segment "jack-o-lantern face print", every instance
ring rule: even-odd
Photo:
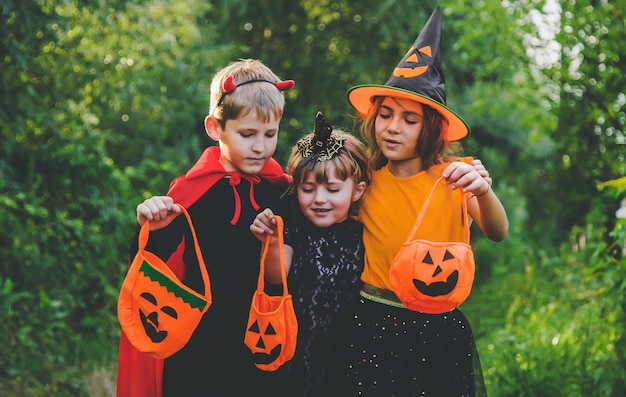
[[[154,343],[161,343],[168,335],[168,330],[159,330],[159,311],[163,315],[168,316],[174,319],[178,319],[178,315],[175,309],[170,306],[164,306],[158,309],[156,297],[148,292],[144,292],[139,296],[145,301],[154,306],[148,314],[140,306],[139,311],[139,315],[146,334]]]
[[[452,292],[456,286],[459,278],[458,263],[453,261],[458,261],[452,253],[446,249],[440,262],[434,262],[430,251],[426,252],[421,265],[417,265],[416,272],[413,282],[418,291],[427,296],[437,296],[446,295]]]
[[[251,339],[254,344],[254,348],[250,348],[254,356],[254,362],[257,364],[270,364],[277,360],[282,349],[281,338],[277,335],[277,331],[272,324],[272,322],[262,318],[257,318],[247,330],[247,337]]]
[[[257,290],[254,295],[244,336],[244,343],[249,349],[252,354],[252,360],[256,367],[263,370],[274,371],[287,361],[292,358],[295,351],[297,332],[297,321],[290,295],[282,296],[266,296],[263,290]],[[264,276],[260,272],[260,277]]]
[[[452,310],[464,301],[469,294],[473,283],[475,265],[472,250],[468,244],[456,242],[434,242],[422,240],[415,240],[403,246],[394,259],[390,269],[390,283],[397,296],[407,308],[426,313],[441,313]]]
[[[137,313],[146,334],[153,343],[161,343],[167,338],[170,332],[176,332],[188,323],[183,319],[194,318],[201,314],[207,302],[183,289],[144,260],[141,266],[138,275],[136,290],[138,294],[137,303]]]
[[[408,79],[416,77],[426,72],[428,68],[428,64],[424,65],[425,62],[420,62],[419,56],[426,56],[430,58],[432,57],[432,50],[430,46],[425,46],[418,49],[410,48],[403,58],[402,67],[396,67],[393,72],[393,76],[400,78],[404,78]]]
[[[149,236],[149,222],[147,221],[142,225],[138,239],[138,251],[130,265],[121,287],[118,301],[117,314],[122,330],[132,345],[139,351],[159,359],[164,359],[179,351],[189,340],[205,313],[211,305],[212,301],[210,282],[206,268],[189,215],[185,209],[181,207],[191,230],[204,289],[203,294],[185,285],[168,265],[155,254],[145,249]]]

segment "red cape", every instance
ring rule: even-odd
[[[286,185],[291,183],[291,178],[273,158],[269,160],[258,175],[243,175],[233,172],[227,172],[219,162],[221,151],[216,145],[205,150],[200,158],[188,172],[172,181],[167,195],[173,198],[174,202],[188,208],[207,192],[215,183],[227,175],[231,176],[236,207],[231,223],[236,224],[239,218],[240,199],[235,187],[241,179],[248,179],[251,185],[250,200],[254,208],[258,207],[254,199],[253,190],[253,185],[263,179],[277,185]],[[121,332],[118,360],[117,389],[117,397],[161,397],[161,392],[163,365],[163,360],[154,358],[137,350],[129,341],[125,334]],[[166,262],[180,280],[184,277],[185,265],[182,260],[182,254],[184,250],[184,240]]]

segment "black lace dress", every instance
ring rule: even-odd
[[[363,267],[362,224],[352,219],[322,229],[315,227],[307,220],[285,225],[285,242],[292,247],[294,251],[291,268],[288,277],[289,291],[292,295],[299,326],[296,352],[292,360],[286,363],[284,370],[287,374],[289,396],[337,396],[336,384],[345,377],[344,360],[347,345],[348,325],[353,314],[354,306],[359,302],[359,292],[362,286],[360,277]]]

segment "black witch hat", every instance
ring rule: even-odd
[[[446,106],[445,82],[441,57],[441,10],[437,6],[412,46],[396,67],[387,82],[383,85],[369,84],[356,86],[349,89],[347,94],[349,101],[358,112],[364,115],[368,113],[375,97],[386,96],[413,100],[429,106],[439,112],[444,118],[443,132],[446,140],[455,141],[464,138],[469,132],[469,125],[459,116]]]
[[[300,168],[308,164],[308,169],[313,170],[316,162],[325,161],[330,160],[336,156],[343,147],[344,138],[336,134],[333,134],[333,128],[331,124],[327,122],[321,111],[316,114],[316,119],[314,125],[314,132],[300,139],[297,143],[297,148],[303,158],[296,167]]]

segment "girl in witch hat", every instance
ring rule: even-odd
[[[491,187],[482,164],[473,164],[471,159],[451,156],[451,145],[469,134],[469,127],[456,113],[446,106],[445,87],[440,51],[441,31],[441,13],[437,8],[412,46],[384,85],[370,84],[353,87],[348,92],[348,99],[361,118],[362,135],[369,146],[369,157],[372,170],[371,189],[363,199],[358,219],[364,224],[365,264],[361,279],[364,283],[351,334],[346,395],[381,396],[473,396],[486,394],[473,334],[469,322],[458,308],[435,310],[408,305],[402,291],[393,282],[391,266],[408,237],[424,202],[429,205],[413,238],[441,242],[469,242],[469,230],[466,212],[488,238],[500,242],[508,232],[508,220],[504,209]],[[436,263],[440,258],[423,256],[425,262],[431,262],[433,282],[412,279],[415,289],[436,295],[445,295],[456,283],[455,277],[442,278],[446,268]]]
[[[358,138],[333,128],[319,112],[315,122],[315,132],[305,136],[294,146],[286,170],[293,178],[293,183],[289,190],[284,232],[285,242],[284,250],[288,279],[288,289],[293,298],[294,307],[298,321],[298,334],[295,355],[279,370],[286,378],[287,390],[274,390],[276,396],[311,397],[343,395],[337,387],[344,379],[343,361],[347,337],[346,329],[358,300],[361,287],[360,277],[363,267],[362,225],[354,219],[362,197],[369,182],[369,170],[366,150]],[[266,281],[281,285],[281,273],[274,213],[269,208],[258,214],[250,228],[254,235],[264,242],[268,233],[272,234],[265,270]]]

